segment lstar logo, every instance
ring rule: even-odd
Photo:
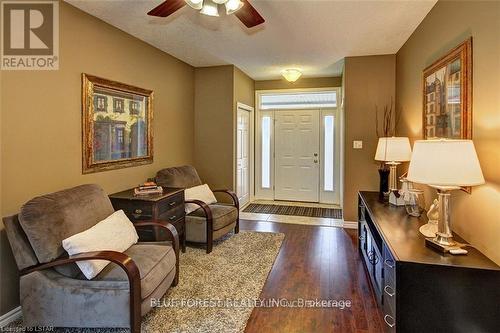
[[[59,66],[59,3],[56,1],[2,1],[1,8],[2,27],[1,42],[2,51],[1,70],[57,70]]]

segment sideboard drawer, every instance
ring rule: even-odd
[[[393,281],[395,281],[396,269],[396,262],[393,257],[386,244],[384,243],[383,249],[383,253],[384,261],[383,259],[384,265],[384,276],[386,279],[389,278]]]
[[[177,206],[169,210],[159,214],[159,220],[163,220],[172,223],[182,218],[184,218],[185,214],[184,205],[177,205]]]
[[[174,211],[172,210],[178,209],[182,209],[183,212],[184,210],[184,192],[180,192],[166,199],[161,201],[158,206],[159,212],[157,213],[161,216],[167,212]]]
[[[396,332],[396,315],[394,311],[392,310],[388,304],[384,304],[383,309],[383,318],[384,332],[386,332],[391,333]]]
[[[389,277],[385,277],[384,279],[383,296],[383,303],[391,308],[393,314],[397,313],[396,312],[396,295],[397,291],[395,282]]]
[[[116,209],[123,209],[126,215],[133,221],[151,220],[153,217],[153,211],[152,204],[148,202],[140,202],[142,201],[130,202],[123,201],[114,205]]]

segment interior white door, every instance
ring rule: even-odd
[[[250,168],[249,164],[250,142],[249,138],[250,134],[250,112],[239,108],[237,112],[237,150],[236,154],[237,158],[236,165],[236,193],[240,201],[240,205],[242,206],[248,203],[250,198]]]
[[[280,200],[315,202],[319,202],[319,173],[320,169],[319,156],[320,151],[319,114],[319,110],[291,110],[289,111],[279,111],[275,112],[275,199]]]

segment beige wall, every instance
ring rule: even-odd
[[[233,75],[234,71],[232,65],[200,68],[195,68],[195,165],[203,182],[207,183],[213,188],[233,188],[233,110],[233,92],[234,86]]]
[[[301,78],[294,83],[290,83],[284,79],[278,80],[273,80],[255,81],[255,90],[263,90],[286,89],[293,89],[316,88],[341,87],[342,77],[323,77],[321,78]]]
[[[85,183],[99,183],[109,193],[131,187],[153,176],[158,169],[169,166],[193,162],[194,133],[193,129],[194,71],[192,67],[105,23],[61,1],[60,14],[60,71],[2,72],[1,103],[2,112],[1,127],[1,190],[2,216],[16,213],[22,204],[34,196]],[[82,175],[81,160],[81,76],[82,72],[154,90],[154,163],[149,165],[86,175]],[[2,231],[1,256],[1,302],[0,313],[4,313],[18,304],[16,270]]]
[[[238,68],[234,66],[234,103],[240,102],[250,106],[254,107],[255,103],[254,101],[255,99],[255,81]]]
[[[233,189],[237,188],[236,187],[236,162],[237,146],[236,139],[237,117],[237,103],[239,102],[247,105],[253,107],[255,106],[255,81],[234,65],[234,78],[233,111]],[[250,168],[253,170],[253,167]]]
[[[500,157],[499,141],[500,137],[500,1],[439,1],[397,54],[397,103],[403,110],[398,134],[408,136],[413,139],[422,139],[422,103],[421,82],[423,69],[470,36],[473,38],[473,138],[487,184],[472,189],[472,196],[462,192],[457,192],[452,195],[452,214],[453,229],[464,238],[500,265],[500,223],[498,217],[498,208],[500,200],[500,175],[498,168]],[[427,190],[427,205],[436,195],[435,191]]]
[[[220,188],[235,189],[235,147],[236,105],[238,101],[250,106],[254,106],[254,81],[238,68],[232,65],[199,68],[195,68],[195,165],[203,181],[213,188]]]
[[[378,190],[379,178],[374,157],[378,140],[376,135],[375,120],[375,105],[380,109],[389,104],[395,97],[395,59],[395,55],[383,55],[377,56],[349,57],[345,59],[344,76],[344,115],[345,119],[344,182],[344,220],[349,221],[357,221],[357,191],[362,190]],[[353,140],[363,140],[363,149],[356,150],[352,148]]]

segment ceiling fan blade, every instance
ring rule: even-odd
[[[238,18],[245,26],[249,28],[254,27],[261,24],[265,22],[265,20],[257,11],[248,1],[249,0],[241,0],[244,4],[244,6],[236,12],[235,13],[235,14]]]
[[[183,0],[166,0],[166,1],[156,7],[147,13],[148,15],[153,16],[162,17],[166,17],[172,14],[186,5],[186,2]]]

